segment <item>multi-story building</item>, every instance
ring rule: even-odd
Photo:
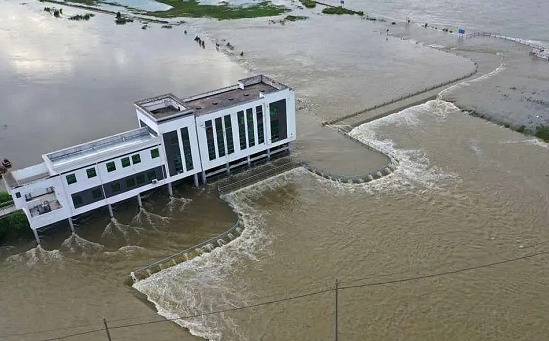
[[[289,149],[289,143],[296,139],[295,109],[295,95],[292,89],[265,76],[260,75],[241,80],[235,85],[182,99],[170,94],[142,100],[135,103],[137,117],[140,128],[43,155],[43,163],[22,169],[10,171],[2,176],[17,208],[24,210],[38,243],[38,229],[67,218],[73,230],[72,217],[107,205],[112,218],[112,204],[134,197],[140,202],[140,193],[167,184],[171,195],[171,183],[186,178],[192,179],[197,187],[201,181],[204,185],[208,178],[251,163]]]

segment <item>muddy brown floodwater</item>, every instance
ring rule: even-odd
[[[298,124],[300,139],[295,146],[294,155],[324,169],[348,175],[364,173],[387,162],[386,154],[400,161],[396,171],[382,179],[358,186],[322,179],[300,168],[220,198],[210,189],[195,190],[181,183],[172,202],[161,190],[145,198],[145,211],[138,212],[136,202],[129,201],[116,206],[115,224],[100,210],[78,220],[78,236],[71,236],[67,225],[47,233],[44,250],[25,243],[3,246],[0,267],[0,338],[11,340],[37,340],[75,333],[78,340],[106,339],[101,319],[108,319],[113,340],[194,340],[198,336],[215,340],[333,340],[334,301],[333,290],[289,301],[188,319],[184,316],[248,305],[330,289],[337,278],[343,288],[339,293],[339,338],[345,340],[442,340],[542,340],[549,332],[546,314],[549,309],[549,271],[545,252],[549,252],[549,145],[465,113],[451,103],[437,99],[355,128],[350,135],[382,152],[378,153],[349,142],[339,134],[320,126],[321,120],[339,116],[472,71],[473,61],[412,42],[381,35],[383,26],[348,17],[316,17],[307,22],[275,26],[259,20],[218,23],[194,21],[185,37],[182,26],[163,31],[158,25],[142,31],[138,22],[116,27],[111,16],[97,15],[88,22],[72,22],[45,14],[40,3],[21,4],[2,1],[0,43],[1,97],[5,108],[0,115],[0,152],[22,166],[37,162],[41,153],[136,126],[131,101],[164,92],[190,94],[231,83],[250,72],[266,72],[295,87],[300,98]],[[131,270],[222,232],[239,216],[245,227],[241,238],[202,256],[160,272],[129,287],[125,282]],[[199,49],[192,40],[195,30],[205,31],[213,39],[225,39],[247,52],[240,65],[213,48]],[[483,73],[500,64],[490,55],[482,66]],[[464,97],[461,86],[444,95],[448,100]],[[482,93],[482,82],[494,82],[487,76],[468,88]],[[139,323],[164,320],[156,312],[177,322]]]

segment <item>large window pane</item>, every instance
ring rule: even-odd
[[[250,147],[255,145],[254,125],[253,120],[253,112],[252,108],[246,110],[247,125],[248,133],[248,137],[249,145]]]
[[[287,133],[286,110],[286,100],[285,99],[270,103],[269,107],[270,115],[271,137],[271,142],[276,142],[287,138]]]
[[[182,140],[185,163],[187,171],[188,171],[193,169],[193,164],[192,153],[189,136],[188,129],[189,128],[185,127],[181,129],[181,136]]]
[[[222,118],[220,117],[215,119],[215,125],[217,140],[218,149],[218,153],[219,157],[221,157],[225,155],[225,146],[223,133]]]
[[[214,140],[213,129],[212,122],[213,121],[209,120],[205,122],[206,134],[207,140],[208,152],[209,160],[214,160],[216,157],[215,145]]]
[[[183,172],[183,168],[182,164],[181,155],[177,133],[177,131],[172,131],[164,134],[163,135],[164,144],[165,148],[169,174],[173,176],[182,172]]]
[[[263,113],[262,106],[257,106],[256,109],[256,119],[258,135],[258,144],[263,144],[264,142],[264,132],[263,117]]]
[[[234,153],[234,146],[232,128],[231,116],[227,114],[224,118],[225,127],[225,131],[227,142],[227,148],[228,154],[230,154]]]
[[[242,150],[247,148],[246,137],[246,133],[244,117],[244,112],[240,110],[237,114],[237,118],[238,124],[239,133],[240,149]]]

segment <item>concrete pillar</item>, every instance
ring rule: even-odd
[[[143,204],[142,206],[142,199],[140,193],[137,194],[137,199],[139,208],[142,208]]]
[[[247,162],[249,169],[251,166],[251,161],[250,156],[247,156]]]
[[[110,217],[113,218],[114,218],[114,214],[113,212],[112,205],[110,204],[108,204],[108,208]]]
[[[207,183],[207,180],[205,171],[203,169],[202,174],[202,180],[204,185],[208,184]]]
[[[75,233],[75,229],[74,225],[73,220],[70,216],[68,219],[68,220],[70,228],[72,233]]]
[[[271,158],[270,148],[268,148],[267,151],[267,157],[269,161]]]
[[[168,192],[170,197],[173,197],[173,188],[172,183],[168,183]]]
[[[197,189],[199,186],[199,182],[198,175],[196,172],[193,176],[194,180],[194,184]]]
[[[31,228],[33,232],[35,239],[38,245],[40,245],[40,241],[39,236],[37,230]]]
[[[230,165],[227,161],[226,166],[226,174],[229,175],[231,174],[230,169]]]

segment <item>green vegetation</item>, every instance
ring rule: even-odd
[[[536,129],[535,136],[539,138],[545,140],[543,141],[549,142],[549,126],[541,126]]]
[[[348,14],[352,15],[357,14],[361,16],[365,16],[363,11],[355,11],[342,7],[327,7],[322,10],[322,13],[327,14],[334,14],[339,15]]]
[[[18,211],[0,219],[0,244],[7,240],[13,240],[21,238],[29,239],[32,238],[32,232],[29,225],[26,217],[24,213],[20,211]]]
[[[221,20],[272,16],[276,16],[288,11],[287,7],[272,4],[270,1],[264,1],[253,5],[242,7],[238,7],[230,6],[225,3],[218,5],[202,5],[196,0],[156,0],[159,2],[172,6],[170,10],[162,11],[147,12],[148,15],[165,18],[182,17],[209,17]]]
[[[72,20],[78,21],[83,20],[88,21],[90,18],[94,16],[95,15],[91,13],[87,13],[83,15],[78,14],[78,15],[71,16],[67,19]]]
[[[306,16],[300,16],[288,15],[283,19],[285,20],[295,22],[293,21],[305,20],[309,18]]]
[[[315,8],[316,6],[316,1],[312,0],[299,0],[303,6],[307,7],[308,8]]]
[[[10,194],[6,192],[0,192],[0,204],[6,203],[8,202],[12,202],[12,198]]]

